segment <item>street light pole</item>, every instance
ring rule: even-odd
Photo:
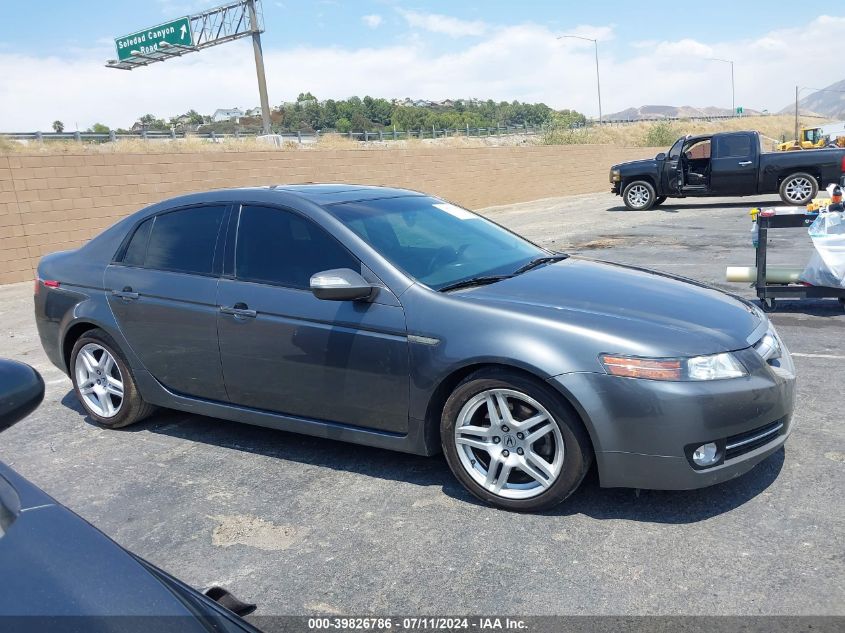
[[[711,61],[717,61],[730,64],[731,70],[731,81],[732,103],[732,112],[736,115],[735,96],[734,67],[734,60],[729,60],[717,58],[707,58]]]
[[[595,58],[597,82],[598,105],[599,119],[600,125],[603,121],[602,114],[600,80],[597,39],[574,35],[565,34],[558,37],[556,39],[570,38],[593,42],[595,49]]]
[[[262,114],[262,122],[263,134],[268,135],[271,133],[269,100],[267,90],[262,48],[260,36],[260,28],[257,21],[257,14],[255,4],[255,0],[247,0],[249,14],[257,76]]]

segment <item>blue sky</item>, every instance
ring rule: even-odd
[[[353,94],[437,99],[471,97],[545,102],[556,108],[576,108],[594,117],[598,112],[592,44],[575,40],[557,41],[556,34],[573,32],[599,39],[604,113],[650,104],[730,107],[730,68],[707,58],[716,57],[736,60],[736,103],[748,108],[777,110],[789,103],[796,82],[820,88],[845,77],[835,42],[845,30],[845,10],[834,3],[805,0],[798,11],[790,3],[712,0],[697,4],[674,2],[453,1],[365,0],[350,2],[339,0],[263,0],[265,31],[263,39],[271,104],[292,99],[301,91],[311,91],[320,98],[344,98]],[[219,107],[250,107],[257,104],[254,68],[248,41],[230,43],[129,73],[103,68],[104,61],[115,56],[112,38],[219,4],[214,0],[56,1],[17,2],[0,0],[0,129],[45,129],[55,117],[85,127],[96,121],[126,127],[145,112],[167,117],[193,108],[208,113]]]
[[[731,40],[789,26],[805,17],[829,13],[835,3],[828,1],[802,0],[799,12],[778,2],[708,0],[691,16],[693,4],[680,2],[573,2],[541,0],[456,2],[443,0],[412,2],[384,0],[262,0],[266,26],[265,46],[372,46],[376,34],[361,21],[363,15],[380,15],[383,21],[377,34],[379,43],[408,37],[407,24],[397,9],[445,15],[468,21],[480,20],[500,27],[520,21],[533,21],[562,32],[581,24],[615,24],[622,38],[607,45],[612,48],[625,48],[625,41],[674,40],[687,37]],[[40,0],[30,3],[2,0],[0,44],[4,49],[42,55],[61,55],[79,48],[87,48],[135,30],[218,5],[220,1],[170,0],[101,1],[89,0]],[[445,51],[460,44],[453,36],[441,35],[439,43]]]

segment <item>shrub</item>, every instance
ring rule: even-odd
[[[645,134],[642,145],[646,147],[668,147],[678,139],[681,135],[670,122],[658,122],[649,126]]]

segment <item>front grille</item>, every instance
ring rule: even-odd
[[[729,460],[735,457],[745,454],[770,442],[781,434],[785,426],[784,420],[778,420],[765,426],[732,436],[727,438],[725,448],[725,460]]]

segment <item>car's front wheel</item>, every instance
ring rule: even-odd
[[[588,469],[592,458],[589,440],[581,422],[550,387],[515,372],[497,371],[473,374],[460,383],[446,402],[441,419],[441,442],[448,464],[457,478],[472,494],[486,502],[509,510],[538,511],[557,505],[577,489]]]
[[[71,353],[70,365],[71,377],[76,395],[90,417],[102,426],[109,428],[120,428],[141,420],[151,414],[156,408],[143,400],[138,390],[132,373],[125,358],[112,338],[102,329],[93,329],[82,335],[75,344]]]
[[[649,209],[655,204],[656,198],[654,187],[647,181],[641,180],[631,182],[624,188],[622,196],[625,206],[632,210],[645,210]]]

